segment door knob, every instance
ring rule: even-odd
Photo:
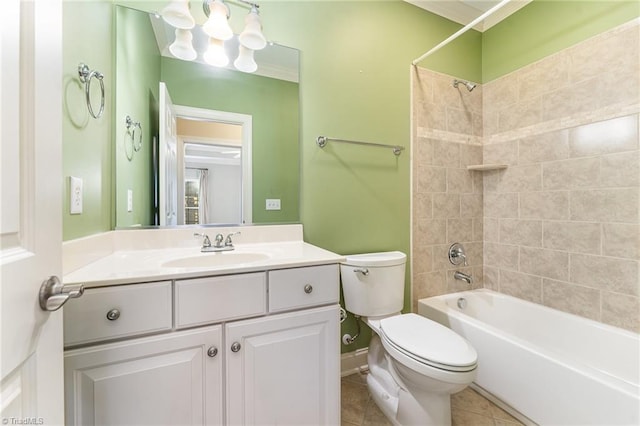
[[[231,351],[235,353],[239,352],[241,348],[241,344],[238,342],[234,342],[231,346]]]
[[[70,298],[77,298],[83,295],[84,289],[84,285],[71,285],[63,286],[58,276],[50,276],[47,280],[43,281],[39,293],[39,303],[42,310],[49,311],[55,311],[62,307]]]

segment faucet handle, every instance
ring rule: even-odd
[[[225,240],[225,246],[233,246],[233,243],[231,237],[235,235],[241,234],[240,230],[229,234],[227,236]]]
[[[465,254],[464,247],[459,243],[455,243],[450,246],[448,254],[450,263],[457,266],[463,263],[465,267],[468,265],[467,258]]]
[[[201,233],[193,233],[194,237],[203,237],[203,247],[211,247],[211,242],[207,234]]]

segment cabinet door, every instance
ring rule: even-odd
[[[339,306],[312,309],[226,324],[225,348],[227,364],[227,424],[232,425],[316,425],[339,424],[340,385],[339,380]]]
[[[210,348],[221,348],[221,325],[201,329],[148,338],[69,351],[65,352],[65,401],[66,421],[68,425],[218,425],[222,423],[222,352],[207,354]]]

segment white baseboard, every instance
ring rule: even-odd
[[[368,348],[364,348],[362,349],[358,349],[352,352],[345,353],[341,354],[341,375],[342,377],[356,373],[360,372],[368,368],[367,358],[368,352]]]

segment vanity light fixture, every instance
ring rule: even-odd
[[[208,48],[203,55],[204,61],[213,66],[224,67],[230,62],[225,50],[224,41],[231,39],[234,35],[233,31],[229,25],[230,10],[228,5],[222,0],[203,0],[203,11],[207,18],[201,29],[209,36]],[[169,4],[163,9],[161,15],[166,22],[176,28],[174,41],[169,47],[170,53],[176,58],[188,61],[196,60],[198,55],[193,46],[193,35],[190,30],[195,26],[195,21],[189,10],[189,0],[171,0]],[[238,45],[239,53],[234,63],[236,69],[248,73],[254,73],[258,68],[254,58],[254,51],[263,49],[267,46],[267,41],[262,31],[262,25],[258,9],[260,5],[244,0],[232,0],[250,6],[250,10],[245,19],[245,27],[238,37]]]
[[[176,28],[175,31],[175,41],[169,46],[169,50],[172,55],[179,59],[187,61],[194,61],[197,57],[197,53],[193,46],[193,36],[190,30],[186,29]]]
[[[215,0],[211,2],[205,0],[203,6],[204,13],[208,18],[203,27],[204,32],[210,37],[220,40],[227,40],[233,37],[233,32],[228,22],[230,15],[229,7],[221,0]]]
[[[195,20],[189,10],[189,0],[171,0],[169,4],[161,11],[161,15],[167,23],[176,28],[188,30],[195,26]]]
[[[204,61],[209,64],[218,67],[225,67],[229,63],[229,59],[227,55],[225,50],[223,41],[215,38],[210,37],[209,40],[207,49],[203,56]]]
[[[243,72],[252,73],[256,71],[258,67],[254,59],[254,50],[245,47],[244,45],[240,44],[239,47],[239,54],[234,63],[235,68]]]
[[[265,37],[262,32],[262,26],[258,11],[258,6],[252,3],[250,12],[245,18],[245,28],[239,36],[239,40],[240,44],[249,49],[258,50],[265,48],[267,42]]]
[[[235,1],[251,6],[249,14],[245,18],[245,27],[238,37],[239,45],[239,54],[233,64],[238,70],[249,73],[254,73],[257,69],[257,65],[253,57],[254,50],[260,50],[266,47],[267,42],[262,30],[262,26],[258,11],[259,5],[245,0],[235,0]],[[202,29],[212,38],[220,40],[227,40],[233,37],[233,32],[228,24],[228,20],[230,16],[230,11],[227,5],[221,0],[203,0],[203,10],[208,19]]]

